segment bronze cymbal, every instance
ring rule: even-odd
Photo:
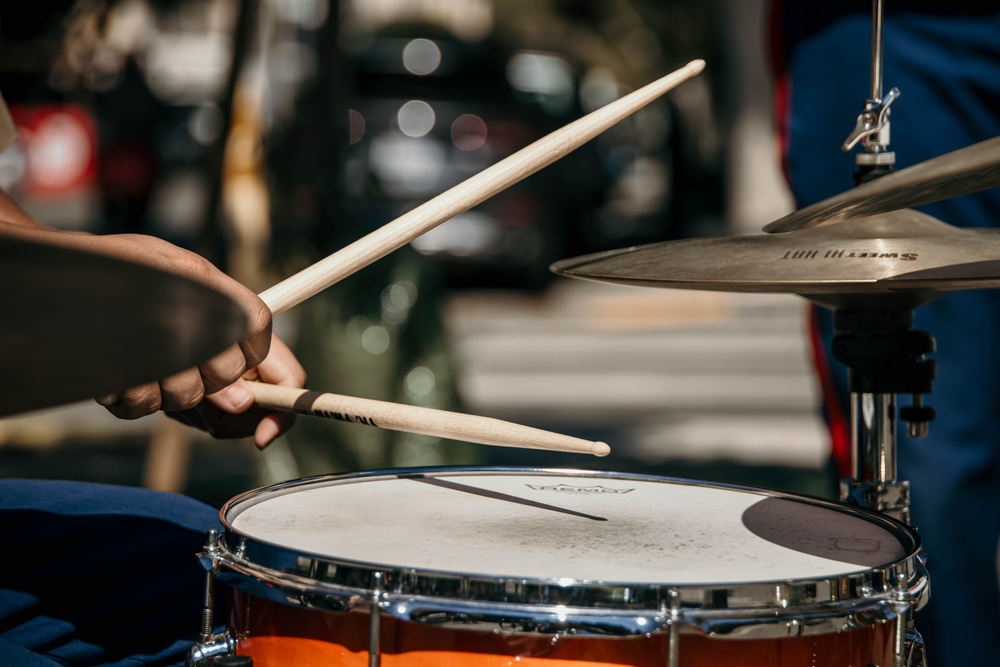
[[[852,189],[789,214],[764,226],[763,231],[770,233],[791,232],[918,206],[1000,186],[1000,137],[995,137],[891,173]]]
[[[246,328],[246,315],[226,296],[197,282],[124,261],[23,240],[0,239],[0,297],[3,319],[0,329],[0,374],[6,385],[0,396],[0,417],[60,405],[154,381],[204,362],[238,340]]]
[[[1000,229],[958,228],[910,208],[862,218],[850,219],[839,224],[786,233],[685,239],[609,251],[556,262],[551,269],[558,274],[597,281],[646,286],[719,291],[799,294],[824,306],[837,309],[913,308],[950,291],[1000,286]]]

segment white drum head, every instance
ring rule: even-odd
[[[753,489],[641,476],[581,472],[465,470],[414,471],[324,478],[261,490],[234,500],[223,509],[223,518],[233,533],[247,540],[320,560],[404,571],[451,574],[481,578],[590,582],[629,586],[727,585],[838,577],[896,563],[915,553],[916,538],[891,520],[834,504]]]

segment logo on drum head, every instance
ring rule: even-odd
[[[599,485],[593,486],[574,486],[566,484],[561,484],[549,486],[543,486],[528,484],[526,485],[533,490],[548,491],[552,491],[560,493],[583,495],[610,494],[622,494],[627,493],[633,490],[632,488],[624,489],[617,489],[604,487]]]

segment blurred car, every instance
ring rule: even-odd
[[[378,227],[478,173],[581,114],[575,106],[575,81],[568,63],[554,55],[523,52],[508,53],[492,42],[466,43],[432,28],[409,28],[379,34],[347,48],[348,67],[351,74],[351,142],[344,159],[344,195],[357,203],[350,209],[364,211],[369,229]],[[493,284],[538,287],[549,281],[549,263],[565,256],[572,246],[573,227],[582,209],[601,203],[606,187],[598,162],[580,153],[557,162],[414,240],[412,248],[445,264],[454,284]]]
[[[93,231],[98,205],[97,181],[98,145],[97,125],[91,110],[77,104],[56,102],[30,103],[17,102],[9,107],[18,132],[18,141],[0,155],[0,187],[11,194],[32,214],[59,228]]]

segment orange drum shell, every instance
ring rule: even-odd
[[[667,634],[660,632],[648,636],[626,637],[565,636],[468,630],[402,621],[385,614],[381,620],[380,649],[382,667],[536,667],[664,667],[667,654]],[[365,611],[327,612],[278,603],[236,591],[233,595],[231,621],[240,638],[237,653],[253,657],[255,667],[274,667],[292,665],[299,667],[368,667],[368,615]],[[844,632],[773,639],[713,639],[691,631],[680,634],[679,655],[681,667],[866,667],[871,664],[892,664],[895,621]]]

